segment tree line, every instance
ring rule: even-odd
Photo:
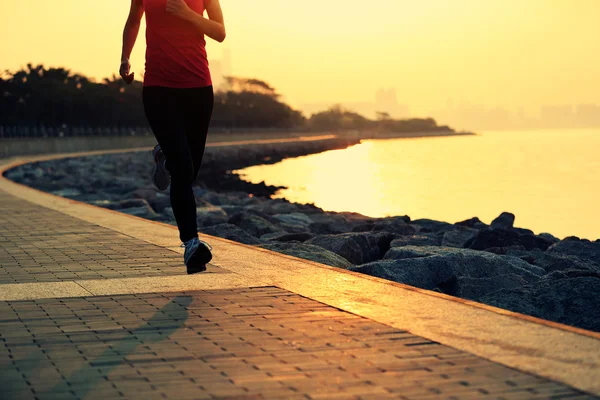
[[[142,82],[136,81],[128,85],[121,78],[114,75],[99,82],[65,68],[46,68],[42,65],[27,64],[26,67],[14,72],[6,71],[0,75],[0,125],[41,126],[112,126],[121,128],[147,126],[142,100]],[[216,91],[211,127],[231,129],[278,128],[286,129],[297,128],[325,131],[348,130],[406,132],[449,130],[448,126],[438,126],[432,118],[396,120],[383,113],[373,120],[336,106],[312,115],[308,118],[282,101],[274,88],[262,80],[233,77],[227,77],[224,88]]]

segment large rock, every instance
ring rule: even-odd
[[[425,257],[423,258],[413,259],[381,260],[351,268],[350,270],[408,285],[430,290],[436,289],[447,286],[454,286],[456,279],[454,272],[451,266],[442,262],[434,257]]]
[[[161,193],[157,193],[154,197],[148,200],[148,202],[153,209],[157,212],[162,213],[167,207],[171,207],[170,196],[166,194]]]
[[[421,260],[427,258],[433,259],[437,262],[451,267],[457,277],[464,276],[474,278],[491,278],[497,276],[511,274],[515,274],[520,276],[528,282],[535,282],[547,272],[544,269],[530,264],[516,257],[500,256],[490,253],[458,248],[429,246],[430,247],[405,246],[407,247],[392,247],[384,256],[384,260],[395,259],[414,259]]]
[[[419,227],[409,224],[410,220],[407,216],[400,216],[394,217],[383,218],[376,221],[373,226],[372,230],[375,232],[388,232],[393,233],[397,235],[415,235],[419,231]]]
[[[120,210],[134,208],[150,208],[149,204],[145,199],[139,198],[133,199],[127,199],[115,202],[109,202],[102,206],[112,210]]]
[[[489,229],[480,230],[473,240],[466,243],[469,248],[477,250],[484,250],[490,248],[499,248],[508,247],[516,245],[520,245],[524,246],[526,250],[538,249],[545,250],[552,245],[552,242],[544,238],[527,234],[521,235],[517,231],[510,229],[497,229],[487,228]]]
[[[222,224],[205,227],[200,227],[199,231],[206,234],[223,238],[231,240],[237,242],[250,245],[255,245],[263,243],[262,241],[252,236],[242,229],[232,224],[226,224]]]
[[[596,295],[600,292],[600,277],[576,277],[563,279],[544,279],[532,285],[514,289],[505,289],[494,292],[482,297],[481,301],[487,304],[540,318],[594,331],[600,331],[600,296]]]
[[[277,242],[293,242],[291,241],[300,242],[304,242],[315,237],[313,234],[304,232],[296,233],[281,233],[275,232],[277,233],[271,233],[263,235],[259,238],[262,240],[265,240]]]
[[[522,287],[528,283],[522,276],[515,274],[507,274],[505,275],[500,275],[489,278],[474,278],[467,276],[460,276],[457,283],[458,289],[457,295],[462,298],[478,301],[484,296],[502,289],[513,289]]]
[[[509,229],[513,228],[514,223],[515,219],[515,215],[511,213],[505,212],[502,213],[502,214],[492,221],[491,226],[492,229]]]
[[[258,237],[268,233],[281,232],[282,230],[266,219],[260,216],[245,211],[236,214],[229,218],[228,223],[236,225],[253,236]]]
[[[462,226],[456,226],[454,230],[444,232],[443,237],[441,242],[441,246],[463,248],[471,240],[478,234],[478,230]]]
[[[297,213],[283,214],[276,214],[271,216],[279,221],[279,226],[285,231],[298,233],[303,232],[309,232],[309,225],[313,223],[311,219],[306,215],[296,212]]]
[[[351,233],[323,236],[318,236],[305,242],[307,244],[313,244],[322,247],[335,253],[343,257],[351,263],[357,265],[381,259],[389,247],[394,235],[386,232],[379,233]]]
[[[577,257],[558,253],[546,252],[540,250],[530,251],[510,250],[505,254],[512,256],[518,257],[531,264],[544,268],[545,271],[549,273],[555,271],[576,269],[574,270],[583,270],[600,271],[600,266],[594,262],[588,261],[584,261]]]
[[[118,211],[124,213],[142,218],[149,219],[156,219],[158,216],[150,206],[146,204],[145,206],[125,208],[118,209]]]
[[[600,240],[596,240],[595,242],[585,239],[580,239],[576,237],[568,237],[563,240],[552,245],[548,250],[549,253],[556,254],[576,256],[577,257],[584,261],[590,261],[596,264],[600,265]]]
[[[487,225],[481,221],[477,217],[473,217],[473,218],[455,223],[454,225],[456,226],[460,226],[477,229],[479,230],[488,228],[488,225]]]
[[[340,256],[319,246],[307,244],[285,243],[270,243],[258,246],[269,250],[301,258],[336,267],[347,269],[353,266],[347,261],[347,260]]]
[[[223,224],[228,222],[228,217],[226,212],[220,208],[215,206],[208,207],[199,207],[196,209],[197,219],[196,217],[198,227],[204,227],[214,225]]]
[[[417,246],[440,246],[442,243],[442,236],[432,233],[425,233],[421,234],[411,235],[406,235],[400,236],[395,239],[390,243],[390,247]]]
[[[429,219],[418,219],[411,222],[411,224],[419,227],[419,232],[432,232],[437,233],[449,231],[454,229],[453,225],[448,223]]]

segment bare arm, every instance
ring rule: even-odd
[[[208,15],[208,19],[195,12],[186,4],[184,0],[168,0],[166,10],[174,15],[179,17],[191,23],[195,30],[219,42],[223,42],[226,36],[224,21],[223,15],[219,0],[206,0],[206,10]]]
[[[142,0],[131,0],[131,5],[129,15],[125,24],[123,35],[123,41],[121,59],[120,74],[127,83],[131,83],[133,80],[134,74],[129,74],[130,67],[129,59],[138,35],[140,24],[144,11]]]

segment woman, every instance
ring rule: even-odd
[[[137,37],[142,16],[146,14],[146,68],[143,85],[143,104],[148,121],[159,145],[152,152],[157,163],[153,179],[158,187],[166,188],[169,182],[164,160],[171,180],[170,199],[184,249],[184,260],[188,274],[204,271],[208,262],[212,259],[211,248],[208,244],[198,239],[196,220],[196,204],[192,186],[201,165],[214,101],[212,83],[205,48],[205,35],[221,43],[226,36],[222,11],[218,0],[132,0],[130,11],[123,33],[123,44],[120,74],[126,82],[131,83],[134,77],[129,59]],[[206,10],[208,18],[202,17]]]

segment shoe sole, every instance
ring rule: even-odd
[[[169,180],[166,174],[155,164],[153,167],[152,172],[152,179],[153,183],[159,190],[163,191],[167,189],[169,184]]]
[[[192,274],[205,271],[206,269],[206,264],[212,260],[212,254],[207,248],[206,250],[208,251],[200,253],[201,252],[197,251],[191,256],[188,262],[187,269],[187,274]]]

